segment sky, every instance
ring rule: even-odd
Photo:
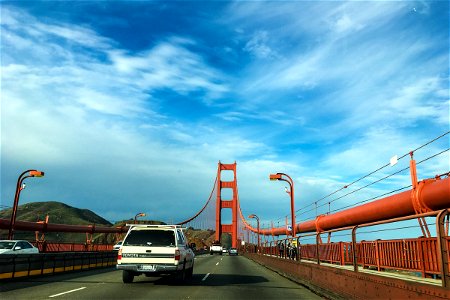
[[[145,212],[148,219],[181,221],[193,215],[204,205],[213,187],[218,163],[236,163],[240,205],[244,215],[257,214],[263,222],[282,223],[291,212],[284,182],[269,182],[269,173],[288,173],[295,182],[295,205],[299,221],[353,204],[411,184],[408,170],[348,197],[320,199],[388,163],[394,155],[402,156],[444,134],[441,138],[414,153],[417,161],[428,159],[417,167],[419,179],[432,177],[449,171],[449,93],[449,1],[1,1],[1,207],[12,207],[17,177],[26,169],[37,169],[45,172],[45,177],[28,179],[26,189],[21,192],[20,204],[41,201],[59,201],[78,208],[87,208],[111,221],[133,218],[137,212]],[[393,168],[386,168],[352,185],[356,189],[394,172]],[[398,171],[410,162],[408,155],[396,167]],[[316,213],[315,203],[322,204]]]

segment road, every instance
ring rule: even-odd
[[[110,269],[84,271],[58,275],[12,281],[0,284],[0,299],[7,299],[158,299],[323,299],[301,285],[300,285],[285,278],[242,256],[214,255],[201,255],[196,257],[193,278],[183,284],[176,283],[171,277],[146,277],[142,275],[135,278],[132,284],[123,284],[121,271]]]

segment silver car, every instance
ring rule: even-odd
[[[30,243],[28,241],[22,240],[0,240],[0,254],[34,254],[39,253],[39,249],[35,247]]]

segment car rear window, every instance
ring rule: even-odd
[[[175,247],[175,235],[173,230],[132,230],[128,235],[124,241],[122,246],[138,246],[167,247]]]

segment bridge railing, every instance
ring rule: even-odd
[[[418,238],[416,239],[382,240],[368,241],[363,241],[357,244],[356,248],[358,253],[358,265],[364,268],[368,268],[375,267],[379,272],[387,269],[396,270],[401,270],[421,273],[421,277],[429,277],[429,275],[439,275],[441,272],[439,264],[437,238]],[[353,265],[353,254],[351,242],[339,242],[335,243],[326,243],[318,245],[314,244],[304,244],[299,247],[299,259],[317,261],[317,253],[319,253],[319,260],[326,263],[344,265]],[[446,236],[447,248],[450,249],[450,238]],[[450,256],[447,252],[447,257],[450,261]],[[270,254],[270,249],[265,251]],[[273,248],[271,253],[275,252]]]
[[[259,250],[256,246],[248,245],[244,251],[292,259],[316,262],[317,264],[326,263],[344,266],[353,266],[353,271],[358,272],[358,268],[371,269],[379,271],[395,270],[408,272],[412,275],[418,275],[422,277],[442,279],[442,286],[450,286],[450,238],[448,234],[448,223],[444,222],[444,217],[450,215],[450,209],[440,211],[430,212],[414,216],[399,218],[333,230],[302,235],[295,238],[286,238],[263,243]],[[370,241],[362,240],[356,243],[357,228],[374,226],[389,223],[400,222],[419,217],[432,217],[436,217],[436,237],[425,237],[383,240],[379,239]],[[351,241],[322,242],[321,235],[344,230],[351,231]],[[315,238],[316,243],[305,243],[308,237]]]
[[[63,252],[93,252],[112,251],[114,245],[110,244],[100,244],[78,243],[68,243],[54,242],[45,241],[41,242],[33,242],[34,246],[38,248],[40,253]]]

